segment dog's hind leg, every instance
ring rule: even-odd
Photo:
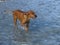
[[[17,30],[18,27],[17,26],[17,18],[14,14],[13,16],[14,20],[14,26]]]

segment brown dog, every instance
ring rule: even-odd
[[[29,23],[31,18],[36,18],[37,17],[33,11],[31,10],[27,12],[24,12],[20,10],[17,10],[13,11],[14,24],[16,28],[17,22],[17,18],[20,22],[22,27],[23,25],[25,30],[27,32],[29,27]]]

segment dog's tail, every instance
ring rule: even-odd
[[[3,14],[4,13],[5,14],[12,14],[13,11],[14,13],[14,11],[8,9],[4,10]]]

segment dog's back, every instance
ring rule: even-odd
[[[13,12],[13,16],[17,18],[21,21],[24,19],[24,13],[26,13],[20,10],[16,10],[14,11]]]

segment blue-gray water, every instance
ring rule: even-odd
[[[0,2],[0,45],[60,45],[60,0],[8,0],[5,2]],[[26,11],[31,10],[35,11],[35,12],[38,17],[36,19],[32,20],[31,19],[30,25],[29,32],[27,33],[22,29],[19,23],[18,24],[19,29],[18,30],[14,29],[13,19],[12,12],[9,12],[15,10],[16,9],[19,9],[23,11]],[[7,10],[7,12],[4,11]]]

